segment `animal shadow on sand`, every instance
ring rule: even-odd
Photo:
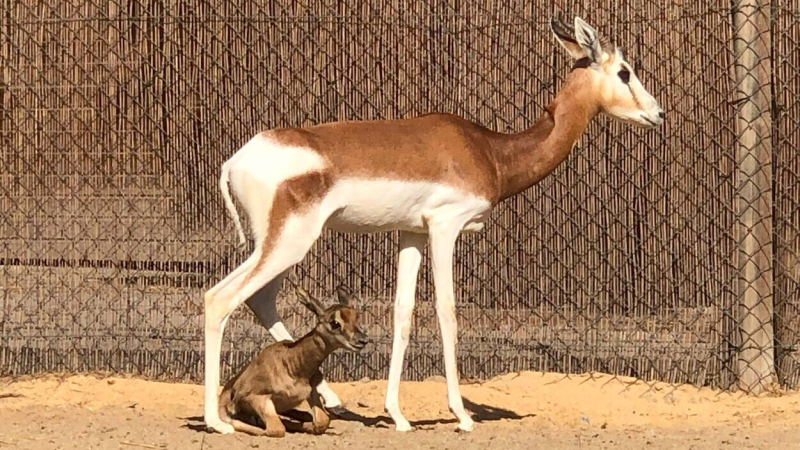
[[[530,414],[520,415],[515,412],[510,410],[481,404],[473,402],[466,398],[463,398],[465,409],[472,413],[473,420],[477,422],[486,422],[502,420],[520,420],[527,417],[532,417],[536,414]],[[379,426],[392,427],[392,422],[389,416],[385,415],[381,415],[374,417],[367,417],[343,408],[338,408],[335,412],[331,413],[332,418],[336,418],[340,420],[360,422],[369,427]],[[411,425],[415,427],[426,427],[436,425],[457,423],[456,418],[448,418],[446,419],[431,419],[411,421]]]
[[[281,420],[285,426],[289,423],[311,422],[312,419],[310,413],[303,411],[289,411],[281,415]],[[182,417],[179,419],[188,421],[182,427],[198,432],[202,432],[214,434],[206,427],[203,416],[193,416],[189,417]],[[264,428],[264,424],[257,416],[251,415],[245,415],[238,418],[254,426]],[[296,433],[293,428],[287,427],[286,433]]]
[[[534,417],[536,414],[529,414],[521,415],[511,410],[475,403],[464,397],[463,401],[465,408],[471,413],[474,420],[479,423],[503,420],[520,420],[527,417]],[[368,427],[378,427],[389,428],[393,424],[389,416],[381,415],[374,417],[368,417],[347,409],[340,407],[329,411],[331,418],[349,422],[359,422]],[[412,421],[411,425],[415,427],[426,427],[445,424],[458,423],[454,417],[445,419],[429,419]],[[190,422],[184,425],[185,428],[200,432],[207,432],[202,416],[194,416],[181,418]],[[262,426],[256,418],[254,425]],[[301,415],[306,413],[296,411]],[[291,419],[281,418],[286,421]]]
[[[188,421],[181,427],[186,428],[194,431],[211,433],[211,431],[206,428],[203,416],[192,416],[190,417],[179,417],[179,419]]]

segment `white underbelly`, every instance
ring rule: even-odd
[[[337,182],[322,202],[332,211],[326,223],[326,227],[340,232],[375,232],[397,230],[420,232],[427,232],[427,219],[437,215],[453,216],[456,221],[462,216],[465,220],[465,230],[476,231],[482,228],[492,204],[485,199],[459,191],[453,188],[430,182],[382,180],[345,179]]]

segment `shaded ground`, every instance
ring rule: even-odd
[[[438,378],[419,383],[405,382],[401,385],[401,408],[418,430],[405,434],[394,432],[382,409],[385,381],[368,381],[333,385],[351,411],[332,423],[332,427],[325,436],[289,435],[280,442],[261,437],[207,434],[202,425],[202,386],[162,383],[134,379],[81,376],[9,380],[0,380],[0,449],[216,449],[227,450],[243,448],[402,449],[416,448],[474,450],[490,448],[511,449],[643,448],[657,449],[800,449],[800,395],[796,392],[754,397],[659,383],[645,383],[602,375],[569,377],[555,374],[524,373],[502,376],[484,383],[461,386],[466,405],[478,422],[473,434],[454,433],[455,423],[447,409],[445,385]]]

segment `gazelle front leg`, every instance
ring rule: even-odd
[[[431,255],[436,299],[436,306],[442,337],[449,408],[459,421],[458,429],[464,431],[472,431],[474,424],[473,420],[465,411],[459,388],[459,376],[456,357],[457,333],[453,277],[453,257],[456,241],[462,225],[456,226],[452,224],[429,224],[430,232]]]
[[[396,426],[396,431],[409,431],[413,428],[399,410],[399,387],[404,357],[409,341],[412,315],[415,303],[415,293],[417,277],[422,255],[427,239],[425,235],[406,232],[400,232],[399,246],[397,288],[394,309],[394,332],[393,345],[385,403],[385,409],[390,415]]]

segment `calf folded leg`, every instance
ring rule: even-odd
[[[246,400],[249,406],[259,417],[265,425],[265,430],[262,430],[261,435],[265,435],[269,437],[284,437],[286,430],[275,408],[270,395],[256,395]],[[236,424],[232,423],[232,424],[236,430]]]
[[[317,435],[324,434],[328,428],[330,423],[330,419],[323,406],[320,394],[315,387],[311,393],[308,402],[311,408],[310,412],[312,417],[311,423],[304,423],[303,428],[305,432]]]
[[[233,427],[235,431],[246,433],[255,436],[262,436],[267,435],[267,430],[236,419],[231,419],[230,423]]]
[[[294,432],[302,432],[317,435],[324,434],[329,427],[330,419],[324,407],[321,395],[316,388],[313,388],[309,398],[305,401],[297,408],[281,413],[284,416],[294,420],[297,422],[285,422],[287,430]],[[321,372],[317,381],[322,379]]]
[[[231,426],[232,426],[233,430],[257,436],[263,436],[266,431],[262,428],[258,427],[237,419],[233,417],[234,413],[238,408],[233,403],[233,398],[227,387],[220,396],[219,401],[219,416],[222,422]]]

